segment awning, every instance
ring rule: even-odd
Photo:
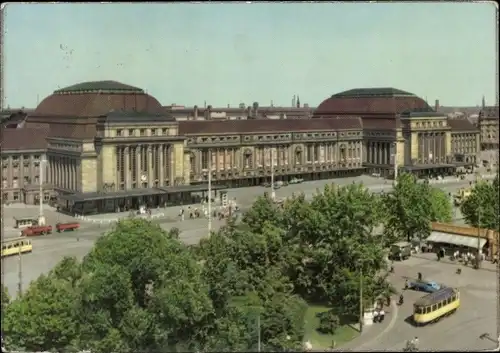
[[[465,235],[452,234],[435,231],[433,231],[430,236],[425,240],[429,242],[440,243],[452,244],[454,245],[468,247],[473,248],[477,248],[478,244],[478,241],[476,237],[464,236]],[[479,238],[479,247],[482,248],[486,244],[487,240],[483,238]]]

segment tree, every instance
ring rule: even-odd
[[[8,305],[10,302],[10,296],[8,292],[8,290],[2,283],[1,288],[1,312],[3,313],[5,309]]]
[[[77,296],[70,283],[51,276],[42,276],[30,285],[26,292],[11,303],[4,314],[2,330],[5,336],[6,346],[11,349],[21,348],[33,351],[43,351],[53,349],[59,351],[65,351],[70,350],[78,334],[78,324],[76,320]]]
[[[386,215],[384,225],[387,242],[391,243],[400,239],[405,239],[409,241],[416,237],[422,239],[430,234],[432,221],[450,221],[452,212],[452,206],[445,193],[440,190],[433,188],[428,183],[419,183],[413,175],[405,173],[399,175],[395,186],[391,192],[384,194],[384,203]]]
[[[500,215],[499,198],[499,177],[498,174],[492,182],[482,181],[478,182],[473,188],[471,194],[462,204],[460,208],[466,223],[472,226],[497,230],[500,226],[499,213]]]
[[[338,319],[359,313],[359,285],[363,281],[365,297],[371,301],[390,290],[382,270],[386,266],[383,251],[384,239],[372,232],[380,224],[384,209],[382,199],[359,184],[340,187],[332,185],[319,192],[309,201],[302,195],[295,196],[279,207],[266,197],[259,198],[238,225],[232,218],[226,225],[196,246],[186,246],[179,241],[179,232],[176,228],[166,232],[158,226],[140,218],[132,218],[121,221],[109,232],[97,240],[93,248],[81,263],[74,258],[65,258],[46,276],[41,277],[31,285],[27,292],[6,307],[6,328],[13,347],[60,351],[83,349],[95,352],[119,352],[244,351],[256,349],[259,337],[262,350],[277,351],[300,349],[304,334],[304,319],[308,301],[319,302],[331,305]]]
[[[327,303],[337,305],[342,298],[349,298],[349,293],[342,291],[352,288],[342,285],[349,277],[361,272],[368,278],[375,277],[378,270],[385,267],[383,249],[383,245],[378,237],[372,233],[381,220],[380,205],[380,198],[361,185],[351,185],[343,187],[332,186],[325,186],[324,192],[316,194],[309,204],[302,196],[299,201],[292,201],[284,207],[285,218],[291,223],[287,226],[299,237],[299,246],[293,245],[300,254],[300,263],[296,262],[287,270],[291,273],[297,293],[311,301]],[[289,212],[297,216],[295,224],[292,218],[288,216]]]
[[[430,203],[431,205],[430,220],[434,222],[451,222],[453,218],[453,207],[450,198],[447,193],[442,190],[437,188],[431,187],[430,190]]]

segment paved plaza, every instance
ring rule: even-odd
[[[415,337],[419,338],[421,350],[466,351],[470,350],[493,349],[497,347],[495,343],[488,340],[479,339],[481,334],[488,333],[494,338],[497,334],[497,300],[498,273],[494,270],[496,266],[488,262],[484,264],[484,269],[477,270],[459,265],[452,265],[438,262],[433,257],[413,257],[406,261],[395,263],[395,272],[392,276],[392,281],[400,292],[404,293],[405,303],[390,312],[384,324],[374,324],[367,329],[365,334],[343,348],[366,351],[373,350],[399,351],[404,348],[406,341]],[[410,321],[413,309],[413,303],[426,293],[409,290],[403,291],[405,277],[415,278],[418,272],[422,273],[423,277],[459,289],[461,297],[461,306],[456,313],[433,324],[415,328]],[[461,276],[455,273],[458,267],[462,268]]]
[[[81,258],[88,252],[97,238],[114,225],[106,220],[115,220],[120,217],[127,217],[129,213],[113,214],[93,216],[91,220],[81,220],[81,229],[75,232],[57,233],[42,237],[32,238],[34,249],[33,253],[22,256],[22,280],[24,287],[41,274],[47,272],[61,259],[65,256],[75,256]],[[167,230],[173,227],[181,229],[181,239],[188,244],[195,244],[204,237],[208,236],[207,219],[197,219],[181,221],[178,216],[180,207],[173,207],[164,209],[153,210],[153,216],[162,215],[152,220]],[[390,182],[366,176],[361,177],[309,182],[289,186],[276,190],[276,197],[281,198],[290,196],[294,193],[304,192],[309,197],[318,189],[322,189],[326,184],[334,182],[340,185],[345,185],[355,182],[361,182],[375,192],[388,191],[392,187]],[[37,217],[40,209],[36,206],[15,204],[4,207],[4,238],[19,236],[19,230],[13,228],[14,224],[14,218]],[[248,209],[256,198],[266,192],[271,192],[270,188],[258,187],[228,190],[228,198],[235,199],[242,210]],[[4,280],[11,293],[15,293],[19,282],[19,264],[17,258],[8,258],[3,261],[2,271],[5,276]],[[48,223],[53,225],[58,222],[74,221],[73,217],[61,214],[49,207],[44,207],[44,214]],[[451,178],[439,184],[446,191],[453,193],[457,188],[468,185],[468,181],[457,182],[456,179]],[[212,224],[214,231],[224,224],[225,220],[221,221],[214,219]],[[456,216],[460,218],[459,211]]]

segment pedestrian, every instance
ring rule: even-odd
[[[382,308],[379,313],[379,322],[383,322],[385,317],[385,312]]]
[[[373,322],[376,323],[378,322],[379,317],[379,313],[377,309],[376,309],[373,314]]]
[[[390,296],[387,296],[386,299],[386,306],[389,307],[391,303],[391,300]]]
[[[418,280],[421,281],[422,281],[422,273],[418,272]]]

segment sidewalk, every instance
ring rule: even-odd
[[[437,263],[438,262],[435,253],[418,253],[416,254],[412,254],[412,258],[413,257],[426,260],[435,262]],[[497,265],[492,263],[491,261],[484,261],[481,263],[481,267],[479,270],[494,272],[497,272]],[[451,259],[445,257],[445,258],[440,260],[439,263],[445,263],[443,264],[458,266],[465,267],[467,267],[460,262],[456,261],[449,260]]]
[[[397,320],[398,312],[398,307],[395,300],[391,300],[391,306],[386,311],[386,317],[383,323],[374,323],[368,326],[364,326],[362,334],[350,341],[344,344],[333,350],[334,351],[357,350],[369,350],[369,345],[374,341],[391,330],[395,324]]]

